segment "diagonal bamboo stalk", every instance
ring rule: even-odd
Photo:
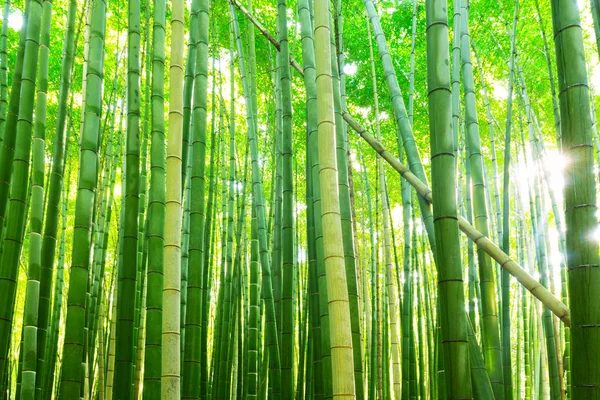
[[[484,235],[473,226],[465,219],[465,218],[458,216],[459,229],[464,233],[483,250],[493,258],[500,266],[506,270],[568,326],[570,326],[570,312],[567,306],[565,305],[536,280],[515,261],[494,244],[491,240]],[[417,178],[407,167],[402,164],[378,141],[371,135],[348,113],[344,111],[343,116],[345,121],[393,168],[414,187],[417,192],[431,203],[432,201],[432,190]]]
[[[503,251],[465,219],[459,215],[459,229],[480,248],[493,258],[500,266],[508,272],[535,297],[553,312],[565,325],[570,326],[570,309],[557,298]],[[348,124],[355,131],[393,168],[414,187],[417,192],[431,203],[432,199],[432,190],[419,179],[389,151],[360,125],[345,109],[342,113],[343,118]],[[280,45],[259,22],[236,0],[230,2],[237,7],[278,50]],[[290,65],[303,76],[302,66],[290,56]]]

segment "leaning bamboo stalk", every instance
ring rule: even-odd
[[[402,374],[400,368],[400,351],[398,341],[400,334],[397,323],[398,319],[396,305],[398,302],[398,293],[393,281],[392,271],[393,267],[390,247],[390,212],[386,192],[386,183],[385,172],[381,157],[377,157],[377,168],[379,171],[379,183],[382,207],[383,219],[383,232],[385,272],[387,281],[388,298],[390,314],[389,326],[392,333],[391,343],[392,361],[392,381],[394,394],[395,398],[400,399],[404,391],[408,390],[408,363],[402,363]],[[371,30],[368,18],[366,18],[367,29],[369,41],[369,56],[371,67],[375,121],[377,139],[381,141],[381,130],[379,114],[379,106],[376,74],[373,51]],[[402,354],[403,358],[407,354],[403,340]],[[405,331],[403,329],[402,334],[404,338]],[[406,302],[403,296],[403,302]]]
[[[515,261],[508,256],[489,239],[468,222],[465,218],[459,215],[459,229],[464,233],[483,250],[493,258],[499,265],[510,273],[514,277],[530,292],[547,307],[562,321],[568,326],[570,326],[570,312],[567,306],[558,299],[547,289],[536,280]],[[348,113],[344,111],[343,116],[345,121],[393,168],[414,187],[417,192],[431,203],[432,201],[432,190],[417,178],[407,167],[402,164],[378,141],[371,135]]]

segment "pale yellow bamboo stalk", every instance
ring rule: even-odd
[[[331,36],[329,0],[315,0],[314,5],[314,30],[318,119],[319,170],[322,206],[323,239],[328,297],[328,308],[330,316],[330,339],[332,363],[332,375],[333,399],[355,399],[354,370],[350,314],[347,283],[344,258],[338,186],[338,176],[336,154],[336,142],[333,97],[330,34]]]
[[[182,191],[182,153],[183,107],[184,53],[185,34],[184,29],[184,0],[172,0],[171,5],[171,59],[170,70],[168,133],[166,168],[166,206],[164,240],[164,277],[163,300],[162,341],[162,357],[161,394],[163,399],[180,399],[180,302],[181,294],[180,290],[181,266]]]

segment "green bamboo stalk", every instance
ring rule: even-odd
[[[412,172],[425,184],[427,180],[413,134],[412,128],[409,122],[407,113],[391,57],[388,51],[385,36],[372,0],[364,0],[364,4],[369,18],[371,22],[379,51],[380,58],[382,62],[397,124],[400,135],[398,138],[399,148],[403,148]],[[421,215],[428,235],[433,253],[436,254],[435,247],[435,241],[433,227],[433,219],[431,211],[424,200],[419,195],[419,202],[421,211]]]
[[[414,283],[411,274],[411,269],[410,258],[408,258],[409,262],[404,262],[403,279],[402,316],[402,398],[409,398],[414,397],[416,393],[410,385],[411,380],[414,379],[413,372],[411,369],[411,357],[410,344],[413,337],[412,332],[412,316],[413,298],[412,287]],[[410,230],[405,241],[409,241],[409,250],[410,248]],[[405,256],[410,257],[410,250]],[[410,208],[407,209],[410,213]]]
[[[544,23],[539,5],[539,1],[537,0],[535,2],[537,18],[539,22],[541,35],[543,39],[544,47],[544,52],[547,64],[550,89],[552,97],[553,109],[554,125],[556,133],[557,143],[559,149],[562,149],[561,130],[561,122],[558,101],[554,79],[554,74],[548,44]]]
[[[7,62],[8,56],[7,52],[8,38],[8,22],[10,11],[10,7],[11,3],[10,0],[5,0],[4,4],[2,24],[2,29],[0,35],[0,144],[1,144],[4,131],[4,126],[6,121],[6,117],[8,102],[7,98],[8,96],[8,85]]]
[[[20,394],[20,398],[26,400],[36,398],[36,375],[42,371],[37,369],[38,355],[38,337],[40,292],[42,242],[42,232],[44,212],[44,194],[46,109],[48,85],[48,69],[52,5],[51,1],[44,1],[42,8],[41,39],[39,50],[39,68],[35,109],[34,130],[32,142],[31,200],[29,243],[29,251],[28,258],[29,264],[23,320],[23,374]]]
[[[118,284],[114,284],[112,290],[112,311],[110,321],[109,319],[110,329],[108,350],[107,365],[107,375],[105,393],[106,391],[106,400],[112,400],[113,396],[114,378],[115,355],[116,351],[116,327],[117,321],[116,317],[117,309]],[[119,226],[119,236],[122,236],[122,230]]]
[[[474,43],[471,43],[473,54],[478,65],[478,67],[483,95],[483,100],[486,110],[486,122],[488,126],[489,139],[490,143],[490,155],[492,166],[493,179],[490,180],[491,184],[491,190],[494,194],[495,217],[490,220],[492,227],[492,236],[496,234],[495,241],[500,244],[502,237],[502,224],[501,216],[502,212],[500,202],[500,185],[497,161],[496,142],[494,125],[496,121],[493,115],[490,104],[488,90],[484,75],[483,64],[480,59],[477,49]],[[492,226],[496,224],[496,229]],[[490,191],[486,192],[489,196]],[[493,210],[491,206],[489,210]]]
[[[134,335],[136,356],[134,362],[134,399],[138,400],[140,396],[142,377],[142,373],[146,330],[145,321],[146,317],[147,285],[147,247],[148,229],[147,220],[148,178],[148,169],[149,129],[151,94],[151,76],[152,56],[149,51],[151,43],[150,34],[150,4],[144,4],[144,11],[145,24],[144,29],[144,44],[143,59],[140,76],[144,74],[143,102],[144,106],[142,121],[142,128],[140,171],[140,184],[138,238],[138,255],[137,284],[138,294],[136,298],[136,318],[134,326]]]
[[[187,294],[188,278],[189,256],[190,224],[191,194],[191,157],[187,157],[188,161],[186,165],[181,167],[188,171],[184,173],[186,178],[183,184],[183,212],[181,240],[181,293],[180,316],[180,331],[181,335],[180,344],[181,344],[180,351],[181,370],[182,376],[184,369],[184,356],[185,334],[185,330],[187,307]],[[189,140],[183,146],[191,147]],[[194,128],[192,123],[191,129]]]
[[[282,64],[281,59],[278,55],[275,60],[275,72],[273,76],[275,82],[274,86],[275,96],[275,114],[274,149],[274,161],[275,165],[273,191],[274,204],[271,208],[271,212],[273,221],[273,230],[270,232],[273,237],[273,254],[272,259],[274,300],[278,333],[278,338],[281,338],[282,318],[281,302],[282,288],[282,232],[283,200],[283,153],[282,144],[283,135],[282,100],[281,88],[282,84],[281,75]]]
[[[135,310],[138,262],[138,232],[140,201],[140,71],[140,0],[133,0],[128,2],[128,53],[127,70],[127,126],[125,142],[125,166],[123,211],[124,215],[123,260],[119,263],[118,280],[118,285],[116,341],[115,376],[113,397],[126,399],[132,396],[134,376],[135,342],[134,328],[136,315]]]
[[[398,343],[399,331],[397,324],[398,318],[396,307],[396,303],[398,299],[397,289],[394,283],[392,271],[392,262],[390,237],[389,208],[386,192],[385,172],[384,171],[381,157],[378,157],[377,162],[379,173],[379,184],[381,197],[383,220],[383,230],[385,273],[387,283],[388,297],[390,313],[391,347],[392,358],[393,384],[394,397],[400,399],[408,388],[405,372],[409,364],[402,362],[402,374],[400,371],[400,351]],[[369,41],[369,50],[371,67],[375,120],[375,126],[378,140],[381,140],[381,130],[379,118],[379,107],[376,76],[372,44],[370,25],[367,17],[367,26]],[[401,353],[404,357],[404,346]]]
[[[438,280],[440,313],[444,356],[447,395],[449,399],[465,399],[473,397],[470,379],[469,345],[467,339],[467,318],[464,305],[464,293],[460,253],[460,244],[458,232],[457,207],[455,192],[456,186],[454,142],[451,128],[451,100],[448,41],[447,5],[445,0],[430,0],[426,2],[427,20],[428,84],[430,115],[436,114],[430,121],[432,172],[432,181],[435,188],[433,206],[436,241],[440,246],[438,250]]]
[[[309,226],[314,227],[313,237],[309,237],[309,258],[310,263],[309,282],[311,293],[310,304],[311,322],[313,334],[313,374],[315,378],[312,395],[319,400],[327,395],[331,396],[331,372],[328,329],[328,314],[326,310],[327,298],[327,291],[325,285],[323,285],[324,277],[322,222],[319,216],[321,212],[321,195],[319,171],[317,117],[315,54],[311,13],[308,0],[299,0],[298,5],[298,13],[301,26],[303,71],[306,94],[307,133],[308,139],[307,155],[308,171],[307,184],[311,194],[311,200],[308,204],[309,208],[308,217]]]
[[[62,192],[60,217],[61,219],[61,232],[56,271],[56,278],[54,282],[53,295],[52,310],[46,343],[44,359],[46,360],[45,367],[43,371],[41,387],[41,399],[45,400],[51,398],[55,379],[54,374],[56,364],[58,344],[58,332],[63,300],[64,266],[65,256],[68,203],[70,185],[70,179],[71,169],[69,168],[65,182],[60,192]],[[69,141],[65,142],[65,155],[62,168],[66,167],[68,159]],[[70,111],[68,111],[69,117],[67,132],[72,128],[72,121],[70,115]]]
[[[248,324],[248,352],[247,357],[248,361],[247,368],[245,386],[247,399],[257,399],[259,344],[259,316],[260,312],[259,305],[259,260],[257,226],[256,213],[252,212],[251,243],[250,285],[249,290],[250,294],[249,298],[250,302],[249,307]]]
[[[258,106],[257,105],[257,87],[256,74],[257,76],[256,67],[256,60],[255,37],[254,25],[250,25],[247,27],[248,43],[248,68],[249,88],[252,94],[252,108],[255,117],[255,121],[257,121]],[[247,5],[249,12],[253,12],[253,0],[247,0]]]
[[[224,340],[224,336],[229,334],[228,331],[223,335],[224,313],[227,307],[224,307],[226,283],[226,268],[224,267],[219,269],[219,283],[217,299],[218,308],[215,314],[215,324],[213,340],[215,346],[212,357],[212,386],[213,390],[211,396],[218,397],[222,388],[219,384],[221,381],[220,374],[226,370],[221,368],[222,350],[227,348],[227,346],[222,346]],[[227,186],[225,164],[225,153],[224,136],[220,135],[219,145],[221,174],[220,183],[221,181],[221,207],[220,244],[221,248],[219,265],[225,266],[227,235]],[[222,131],[222,124],[223,116],[221,115],[219,127],[219,131]],[[214,241],[217,242],[216,236]],[[214,227],[217,228],[217,223]]]
[[[209,4],[204,0],[198,2],[198,41],[196,45],[196,71],[194,79],[193,132],[191,162],[192,167],[191,178],[190,241],[188,295],[189,306],[187,311],[182,394],[183,398],[200,398],[200,374],[201,350],[197,343],[201,338],[202,315],[202,283],[204,263],[205,205],[205,174],[206,152],[207,110],[208,54],[208,40]]]
[[[252,162],[253,204],[256,208],[258,225],[260,254],[263,277],[263,297],[266,303],[266,324],[269,352],[269,362],[273,371],[272,394],[277,397],[281,392],[281,384],[280,361],[275,308],[273,301],[273,292],[271,280],[271,261],[269,257],[267,244],[264,199],[261,176],[258,161],[258,146],[255,129],[254,114],[252,108],[252,100],[248,97],[249,93],[246,72],[245,59],[236,15],[232,3],[229,8],[233,24],[238,51],[240,73],[246,101],[246,115]]]
[[[6,149],[12,141],[15,162],[6,158],[4,153],[2,159],[7,161],[4,167],[13,168],[12,175],[5,182],[10,184],[10,200],[7,208],[6,229],[4,238],[0,227],[0,236],[3,240],[0,268],[0,286],[3,290],[1,297],[3,306],[1,314],[0,332],[2,332],[0,344],[0,376],[4,377],[7,372],[7,365],[11,340],[10,332],[14,315],[14,308],[20,255],[26,226],[26,216],[28,204],[29,172],[33,122],[34,97],[37,80],[38,53],[42,15],[42,1],[35,1],[30,3],[28,7],[29,13],[28,23],[25,27],[24,50],[21,95],[18,99],[19,105],[18,113],[19,120],[16,125],[7,124],[3,145]],[[0,388],[3,392],[5,381],[3,377],[0,384]],[[4,220],[0,225],[4,226]]]
[[[473,394],[474,398],[494,399],[494,395],[481,352],[479,345],[473,331],[470,321],[468,321],[468,331],[469,353],[471,364],[471,380],[473,388]]]
[[[511,43],[509,66],[509,76],[507,110],[507,114],[505,136],[503,200],[502,249],[507,255],[510,254],[510,173],[511,156],[512,114],[512,103],[514,83],[517,31],[519,11],[519,0],[515,0],[513,27],[510,35]],[[505,388],[504,392],[506,400],[511,400],[513,396],[512,375],[511,321],[510,308],[510,274],[505,270],[503,270],[501,279],[502,291],[501,301],[502,307],[501,313],[502,323],[502,332],[501,336],[502,344],[502,352],[503,376]]]
[[[411,54],[410,59],[409,82],[409,86],[408,117],[411,128],[413,126],[414,114],[414,95],[415,61],[415,53],[417,30],[417,16],[418,4],[416,0],[413,0],[412,18],[411,39]]]
[[[546,218],[542,216],[546,213],[542,209],[540,197],[540,188],[541,182],[539,178],[535,178],[531,185],[533,189],[534,209],[531,213],[532,217],[532,223],[533,237],[535,237],[535,247],[537,258],[537,263],[541,278],[540,283],[545,286],[548,286],[548,266],[545,240],[546,232]],[[552,322],[552,316],[548,308],[544,307],[542,314],[542,322],[546,345],[547,365],[549,375],[550,399],[561,399],[558,369],[558,363],[555,344],[554,329]]]
[[[459,134],[461,113],[460,94],[460,48],[461,16],[460,0],[453,0],[453,31],[452,54],[452,68],[451,72],[452,86],[452,123],[455,150],[459,148]],[[492,146],[494,146],[494,142],[492,140]]]
[[[103,170],[103,176],[96,200],[99,204],[96,228],[94,234],[94,259],[91,267],[92,277],[91,301],[88,320],[91,321],[92,329],[88,330],[87,343],[95,343],[97,326],[99,322],[96,317],[99,304],[98,297],[102,295],[103,279],[104,275],[112,211],[113,194],[116,175],[116,154],[114,150],[114,142],[113,135],[116,116],[117,99],[112,100],[116,90],[120,57],[117,49],[117,57],[113,82],[113,89],[109,98],[109,109],[106,115],[104,125],[104,132],[110,126],[106,141],[105,160]],[[87,354],[91,369],[91,375],[94,376],[95,367],[94,360],[96,346],[92,345]],[[122,111],[119,118],[119,125],[122,121]]]
[[[591,6],[591,11],[593,19],[594,25],[594,29],[596,40],[596,46],[599,53],[600,55],[600,2],[597,0],[590,0]]]
[[[13,166],[15,154],[15,148],[17,137],[17,125],[20,107],[21,97],[21,86],[24,70],[24,66],[25,48],[29,27],[28,21],[29,17],[29,3],[27,1],[23,15],[23,24],[20,31],[19,45],[15,63],[6,120],[2,134],[2,141],[0,144],[0,160],[2,160],[2,168],[0,168],[0,240],[2,240],[6,234],[4,231],[9,205],[9,197],[11,189],[11,181],[13,177]],[[0,244],[0,256],[3,251],[3,240]],[[0,366],[0,371],[6,371],[5,366]]]
[[[216,131],[216,101],[212,101],[211,112],[211,141],[210,152],[209,175],[209,189],[206,215],[204,245],[205,249],[204,254],[204,264],[201,289],[202,301],[202,317],[201,340],[201,373],[200,378],[201,392],[200,394],[201,398],[206,398],[208,390],[208,337],[209,309],[210,291],[206,289],[209,285],[210,258],[212,246],[213,238],[211,234],[214,223],[213,210],[216,211],[216,207],[212,207],[216,197],[215,184],[215,175],[216,161],[215,157]],[[212,93],[212,98],[216,98],[216,80],[213,80]],[[215,72],[215,61],[213,57],[212,71]]]
[[[483,165],[477,113],[470,51],[471,51],[468,21],[469,21],[467,1],[461,0],[461,57],[463,76],[466,134],[469,151],[469,159],[471,170],[475,227],[485,235],[488,236],[488,221],[485,200],[485,186],[483,178]],[[486,365],[494,391],[495,397],[499,399],[504,398],[504,390],[502,360],[500,333],[494,274],[491,258],[479,248],[478,253],[480,272],[480,281],[482,296],[482,319],[483,341]]]
[[[92,213],[94,201],[94,194],[97,183],[98,131],[100,126],[101,94],[103,67],[105,23],[105,15],[106,3],[101,0],[95,1],[91,16],[92,34],[90,42],[90,53],[93,57],[88,68],[86,80],[87,84],[84,123],[84,128],[82,134],[79,181],[76,204],[75,227],[73,239],[73,251],[70,275],[65,334],[65,344],[63,350],[60,393],[62,398],[73,398],[79,396],[82,385],[81,362],[84,358],[82,344],[85,321],[85,301],[89,270],[90,254],[90,242],[89,233],[92,223]]]
[[[198,20],[198,1],[193,1],[190,8],[189,25],[187,51],[185,70],[183,94],[183,122],[182,145],[182,194],[184,193],[189,182],[188,171],[187,166],[190,164],[189,155],[191,149],[190,136],[192,125],[192,96],[194,92],[194,81],[196,74],[197,51],[199,23]],[[182,332],[182,353],[183,351],[183,330]],[[184,295],[182,286],[182,301]],[[183,314],[181,318],[185,321]]]
[[[281,88],[281,115],[282,119],[281,150],[282,188],[283,194],[281,240],[282,261],[281,310],[281,326],[277,325],[281,332],[281,342],[280,347],[281,361],[282,399],[292,399],[294,392],[293,376],[294,372],[294,350],[295,346],[294,327],[295,316],[293,304],[295,299],[293,291],[295,271],[294,244],[293,176],[292,165],[292,93],[289,60],[289,51],[287,21],[287,8],[285,0],[278,0],[277,5],[278,14],[277,23],[278,40],[280,44],[280,51],[278,52],[280,69],[279,77]]]

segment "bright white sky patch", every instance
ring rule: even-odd
[[[492,96],[498,100],[506,100],[508,97],[508,93],[507,86],[504,82],[500,81],[492,81],[491,86],[493,91]]]
[[[600,227],[598,227],[593,233],[593,238],[598,242],[600,242]]]
[[[344,69],[344,74],[347,75],[351,76],[355,75],[357,71],[357,67],[356,63],[351,63],[344,65],[343,71]]]
[[[20,10],[15,11],[9,15],[8,20],[8,26],[12,29],[18,32],[21,28],[23,23],[23,18],[22,14]]]
[[[301,246],[298,246],[297,251],[297,261],[298,263],[302,263],[306,261],[307,259],[307,253],[305,249]]]
[[[544,157],[544,162],[550,175],[551,182],[549,183],[551,188],[558,197],[561,194],[564,186],[564,177],[563,172],[567,164],[567,158],[557,150],[546,150]]]
[[[590,72],[589,81],[594,90],[595,93],[598,93],[600,90],[600,64],[597,64],[592,68]]]
[[[401,228],[403,224],[403,212],[402,208],[400,204],[396,203],[391,209],[392,220],[394,225],[393,228],[397,230]]]

